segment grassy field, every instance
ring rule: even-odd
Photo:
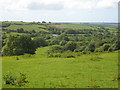
[[[76,30],[80,29],[78,30],[83,29],[88,29],[95,30],[99,30],[98,27],[99,26],[92,26],[84,25],[70,24],[63,24],[53,25],[55,24],[51,25],[53,24],[49,25],[57,28],[66,29],[76,29]],[[116,28],[111,27],[107,27],[105,28],[109,29],[110,32],[116,32],[117,31]]]
[[[59,25],[51,25],[51,26],[63,29],[63,28],[76,29],[94,29],[94,27],[93,26],[81,25],[69,24],[61,24]]]
[[[98,53],[100,54],[95,53],[81,56],[76,58],[48,58],[45,55],[46,50],[50,47],[43,47],[45,48],[41,48],[37,49],[36,54],[31,56],[27,55],[6,57],[3,57],[2,60],[3,75],[5,75],[9,72],[10,72],[14,75],[17,75],[21,72],[26,74],[29,82],[24,86],[21,87],[30,88],[117,88],[118,86],[118,79],[117,81],[118,75],[117,77],[118,71],[118,54],[117,52],[107,53]],[[5,85],[4,82],[5,81],[2,81],[3,85],[3,87],[17,87],[15,86],[9,85]],[[20,58],[18,59],[20,60],[16,60],[16,57]]]
[[[44,24],[43,25],[29,25],[23,22],[24,23],[20,22],[18,24],[23,24],[23,25],[15,25],[14,24],[9,26],[9,27],[4,27],[4,29],[17,30],[17,29],[23,28],[24,30],[31,31],[31,30],[35,30],[35,31],[45,31],[45,32],[48,32],[48,30],[46,30],[46,26]],[[98,27],[97,26],[88,26],[88,25],[76,25],[76,24],[50,24],[48,26],[52,26],[52,27],[60,28],[60,29],[79,29],[80,30],[80,29],[92,29],[92,30],[98,30]],[[116,32],[116,28],[112,28],[112,27],[107,27],[109,29],[110,32]],[[15,22],[14,22],[15,23]],[[16,24],[17,24],[17,23]]]
[[[42,28],[47,28],[43,25],[10,25],[9,27],[3,28],[5,29],[18,30],[16,29],[22,28],[27,31],[35,30],[36,31],[48,31]]]

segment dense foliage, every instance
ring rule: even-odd
[[[2,54],[6,56],[19,55],[23,55],[21,54],[28,53],[33,54],[35,52],[36,48],[34,42],[31,38],[31,37],[23,35],[19,36],[11,36],[11,35],[6,39],[5,43],[6,43],[4,47],[2,49]]]
[[[40,47],[51,46],[47,53],[49,57],[50,56],[53,56],[60,57],[66,54],[67,51],[69,55],[70,54],[72,55],[76,54],[78,55],[80,54],[84,54],[94,52],[104,52],[106,51],[111,52],[120,49],[118,39],[118,33],[117,28],[106,27],[100,26],[89,26],[81,25],[67,24],[63,24],[47,23],[43,21],[42,23],[38,22],[33,22],[29,23],[23,22],[3,22],[4,28],[3,26],[2,38],[2,42],[1,40],[3,46],[2,51],[3,55],[8,55],[6,56],[13,55],[20,55],[25,53],[29,53],[32,54],[35,52],[36,48]]]

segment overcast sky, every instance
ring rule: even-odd
[[[60,22],[117,22],[118,20],[118,1],[120,0],[0,0],[0,11],[1,15],[0,20],[7,21],[5,20],[12,21],[43,21]]]

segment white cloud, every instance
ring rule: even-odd
[[[116,7],[119,0],[0,0],[0,10],[14,10],[12,11],[19,10],[27,10],[31,8],[33,10],[38,9],[36,10],[40,10],[44,8],[46,10],[58,10],[63,8],[63,7],[67,9],[67,8],[70,9],[90,9],[101,8],[105,8]]]
[[[117,6],[117,4],[119,0],[102,0],[98,3],[97,4],[97,8],[106,8],[113,7]]]
[[[54,4],[49,4],[41,3],[37,3],[33,2],[35,3],[31,3],[28,5],[28,9],[33,10],[42,10],[40,9],[45,10],[59,10],[63,9],[63,5],[58,3]]]
[[[81,9],[90,9],[101,8],[105,8],[116,7],[119,0],[70,0],[71,3],[68,2],[68,0],[67,1],[65,0],[67,2],[64,3],[67,9],[68,8]]]

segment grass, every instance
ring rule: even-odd
[[[9,27],[3,28],[5,29],[18,30],[16,29],[23,28],[25,30],[29,31],[33,30],[38,31],[46,31],[47,33],[47,30],[41,28],[47,28],[45,26],[41,25],[10,25]]]
[[[91,26],[83,25],[68,24],[61,24],[59,25],[50,25],[52,26],[63,29],[63,28],[66,29],[64,28],[75,29],[97,29]]]
[[[10,35],[28,35],[25,33],[21,33],[13,32],[9,32],[11,33],[6,33],[6,37],[8,37]]]
[[[34,30],[38,32],[39,31],[43,31],[48,32],[48,30],[47,30],[45,25],[47,24],[43,25],[29,25],[24,22],[10,22],[12,23],[14,24],[9,26],[10,27],[4,27],[4,29],[16,30],[20,28],[24,28],[22,29],[29,31]],[[58,25],[54,24],[50,24],[47,26],[51,26],[62,29],[74,29],[78,30],[83,29],[87,29],[98,30],[97,26],[91,26],[83,25],[69,24],[60,24]],[[112,32],[116,32],[117,31],[116,28],[106,27],[110,29],[109,31]],[[14,25],[15,24],[14,23],[21,24],[23,25]]]
[[[74,29],[78,30],[87,29],[95,30],[99,30],[98,27],[99,26],[93,26],[83,25],[69,24],[60,24],[58,25],[52,24],[49,26],[51,26],[62,29]],[[114,27],[115,28],[112,27],[107,27],[111,33],[119,31]]]
[[[45,57],[45,53],[48,48],[49,47],[43,47],[45,48],[40,48],[37,50],[35,55],[29,55],[15,56],[7,57],[3,57],[2,61],[3,69],[3,75],[5,75],[9,72],[13,73],[14,75],[18,75],[19,72],[26,74],[29,82],[27,85],[21,87],[28,88],[118,88],[118,80],[115,80],[116,76],[117,78],[118,70],[118,66],[117,68],[118,62],[118,57],[117,59],[118,54],[115,52],[109,53],[105,53],[84,55],[81,56],[76,58],[49,58]],[[6,85],[5,86],[4,81],[2,81],[4,89],[6,87],[12,88],[10,87],[15,87],[17,86]],[[16,60],[17,57],[20,59],[18,60]],[[100,60],[95,60],[96,58]]]

